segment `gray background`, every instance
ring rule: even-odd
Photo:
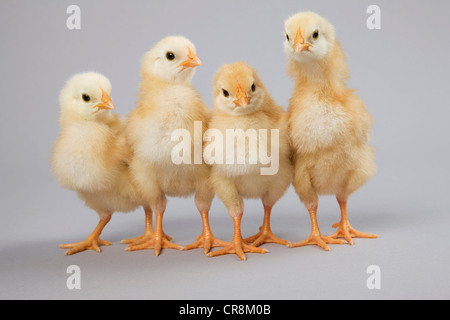
[[[0,130],[0,299],[354,299],[450,299],[449,200],[449,62],[450,1],[432,1],[260,1],[34,1],[0,0],[0,97],[1,101]],[[156,258],[151,251],[127,253],[119,240],[142,234],[144,218],[142,210],[128,215],[115,214],[102,237],[114,243],[100,254],[91,251],[67,257],[57,244],[83,240],[98,222],[96,214],[83,206],[74,193],[59,188],[51,174],[49,161],[52,145],[58,134],[58,94],[67,78],[77,72],[95,70],[109,77],[113,85],[113,99],[119,113],[124,116],[135,106],[141,57],[158,39],[171,34],[182,34],[193,41],[204,64],[197,71],[193,83],[208,105],[212,104],[211,84],[214,73],[223,63],[244,60],[255,67],[278,103],[286,107],[293,85],[286,72],[286,58],[283,51],[284,21],[290,14],[311,9],[325,16],[334,24],[347,55],[351,74],[350,86],[357,89],[376,120],[373,143],[377,150],[378,175],[350,199],[350,222],[359,230],[382,235],[378,240],[356,240],[355,246],[333,246],[330,253],[315,247],[290,249],[275,245],[264,245],[271,252],[266,255],[247,254],[247,262],[241,262],[233,255],[207,259],[200,250],[185,252],[165,250]],[[310,231],[309,217],[291,187],[273,210],[273,230],[279,236],[295,242],[306,238]],[[201,231],[201,220],[191,199],[170,198],[165,217],[165,230],[178,244],[189,245]],[[216,197],[211,213],[212,228],[218,238],[229,241],[232,236],[232,222],[220,201]],[[319,222],[324,235],[333,232],[331,225],[339,220],[338,206],[332,197],[322,197],[319,207]],[[244,237],[255,234],[263,218],[260,201],[247,201],[243,224]],[[373,31],[366,29],[366,8],[377,3],[382,9],[382,29]],[[81,30],[71,31],[66,28],[66,7],[78,3],[82,12]],[[79,265],[82,272],[82,290],[66,289],[67,266]],[[382,290],[367,290],[368,265],[380,265]]]

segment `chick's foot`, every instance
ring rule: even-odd
[[[153,236],[149,239],[145,239],[142,243],[138,244],[131,244],[124,250],[127,251],[136,251],[150,249],[154,249],[154,252],[156,256],[160,255],[162,249],[170,249],[183,250],[183,247],[182,247],[171,242],[166,238],[163,236],[159,236],[155,234],[154,236]]]
[[[93,250],[97,252],[101,252],[100,245],[109,246],[112,244],[110,242],[106,241],[100,239],[100,236],[104,228],[109,222],[111,218],[111,215],[106,215],[101,217],[98,224],[94,230],[84,241],[70,244],[61,244],[59,247],[63,249],[70,249],[64,254],[68,255],[72,255],[84,251],[89,250]]]
[[[135,245],[139,245],[147,242],[150,241],[154,234],[152,231],[146,231],[143,235],[130,239],[125,239],[120,242],[123,244],[127,244],[132,246]],[[164,238],[169,241],[173,240],[171,239],[173,238],[165,234],[163,234]]]
[[[71,249],[65,252],[66,255],[71,255],[84,251],[89,250],[93,250],[97,252],[101,252],[100,245],[106,246],[110,246],[111,244],[110,242],[99,239],[101,238],[95,237],[88,237],[87,239],[81,242],[74,243],[70,244],[61,244],[59,247],[63,249]]]
[[[201,214],[203,225],[203,230],[202,234],[197,237],[195,242],[191,244],[184,247],[185,250],[189,250],[199,248],[204,248],[204,254],[206,255],[210,252],[211,248],[218,247],[223,247],[228,243],[215,238],[211,230],[208,216],[208,212],[201,212]]]
[[[338,228],[336,232],[329,236],[328,237],[333,239],[340,238],[344,238],[347,242],[348,244],[353,245],[354,243],[353,238],[361,238],[374,239],[378,238],[378,235],[374,234],[368,234],[358,231],[351,227],[351,225],[347,222],[349,221],[341,221],[341,222],[333,224],[333,228]]]
[[[232,242],[225,245],[223,249],[211,252],[207,255],[210,257],[220,256],[226,254],[236,254],[240,259],[245,261],[246,257],[245,253],[257,253],[264,254],[270,252],[267,250],[262,248],[258,248],[252,245],[245,243],[242,237],[241,232],[240,224],[241,224],[242,215],[233,217],[234,225],[234,234]]]
[[[250,243],[254,246],[257,247],[265,243],[274,243],[284,245],[286,246],[290,244],[290,242],[279,238],[274,235],[271,230],[271,226],[270,219],[272,208],[271,206],[264,206],[264,210],[265,212],[264,217],[264,221],[262,227],[260,227],[260,232],[255,235],[244,240],[246,243]]]
[[[352,228],[349,222],[347,214],[347,201],[345,197],[344,198],[337,196],[337,200],[339,204],[341,211],[341,222],[333,224],[333,228],[338,228],[336,232],[329,236],[331,238],[344,238],[350,245],[354,244],[353,238],[365,238],[374,239],[379,237],[375,234],[368,234],[360,232]]]
[[[342,244],[346,243],[342,240],[334,239],[330,237],[323,236],[320,231],[317,219],[317,206],[312,206],[314,207],[308,209],[310,215],[311,221],[311,232],[310,236],[306,239],[302,241],[295,243],[289,244],[288,247],[292,248],[305,246],[308,245],[316,245],[325,250],[326,251],[330,251],[328,244]]]
[[[121,243],[131,245],[133,246],[143,244],[149,241],[150,241],[154,234],[153,230],[152,219],[152,211],[149,209],[145,209],[145,231],[143,235],[130,239],[126,239],[121,241]],[[171,239],[173,238],[165,234],[162,235],[169,241],[173,240]]]
[[[245,253],[257,253],[264,254],[269,252],[268,250],[261,248],[256,247],[245,243],[241,237],[240,241],[239,239],[234,240],[230,243],[226,244],[223,249],[211,252],[207,255],[210,257],[214,257],[223,255],[228,254],[236,254],[241,260],[245,261],[246,257]]]
[[[166,235],[164,234],[162,226],[162,214],[156,214],[156,225],[154,234],[150,236],[150,231],[147,227],[146,232],[148,234],[144,234],[145,237],[138,240],[137,241],[143,240],[143,242],[136,244],[130,244],[124,251],[135,251],[149,249],[153,249],[156,256],[160,255],[162,249],[167,249],[165,248],[172,249],[183,250],[183,247],[175,244],[168,240]]]
[[[197,237],[195,242],[191,244],[184,247],[184,250],[190,250],[200,248],[204,248],[203,252],[206,255],[210,252],[212,248],[219,247],[225,247],[227,244],[227,242],[218,239],[211,234],[207,234],[203,233]]]
[[[290,242],[286,240],[281,239],[275,236],[270,229],[271,228],[268,229],[261,227],[260,232],[253,236],[248,238],[244,239],[244,242],[249,243],[253,246],[257,247],[265,243],[274,243],[287,246],[291,243]]]
[[[316,245],[325,250],[326,251],[330,251],[328,244],[344,244],[345,242],[341,240],[335,239],[334,239],[330,237],[323,236],[320,232],[313,232],[308,238],[302,241],[295,243],[289,244],[288,247],[293,248],[305,246],[310,245]]]

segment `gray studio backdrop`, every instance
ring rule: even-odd
[[[267,0],[223,1],[46,1],[0,0],[0,151],[0,299],[129,299],[389,299],[450,298],[449,207],[449,72],[450,1],[349,1],[271,1]],[[286,59],[282,47],[284,39],[283,21],[290,15],[302,10],[313,10],[328,18],[334,25],[347,56],[351,74],[350,86],[357,89],[376,121],[373,138],[378,169],[378,175],[350,199],[349,207],[350,221],[358,230],[381,235],[377,240],[356,240],[355,246],[333,246],[330,253],[315,247],[290,249],[274,245],[264,245],[271,252],[266,255],[248,254],[246,263],[231,255],[207,259],[200,250],[181,252],[165,249],[159,258],[150,251],[127,253],[119,240],[142,234],[145,214],[140,210],[128,215],[115,214],[102,237],[114,243],[100,254],[91,251],[67,257],[57,244],[83,240],[98,222],[96,214],[83,206],[74,193],[59,188],[51,174],[49,161],[52,145],[58,134],[58,95],[65,81],[74,73],[93,70],[108,75],[113,85],[113,97],[118,113],[124,116],[135,107],[141,56],[165,35],[182,34],[194,42],[203,64],[196,72],[193,83],[208,105],[212,105],[212,81],[215,71],[224,63],[243,60],[255,67],[276,101],[286,109],[293,85],[286,72]],[[310,231],[309,216],[291,187],[273,210],[273,232],[294,242],[306,238]],[[169,198],[164,230],[179,244],[190,244],[201,231],[201,221],[192,199]],[[218,238],[231,241],[233,223],[217,197],[211,212],[212,228]],[[332,233],[331,225],[341,217],[334,197],[322,197],[319,207],[319,222],[324,234]],[[262,207],[258,200],[247,201],[243,224],[244,237],[254,234],[262,222]],[[366,25],[368,5],[377,4],[381,10],[381,30],[369,30]],[[77,4],[81,10],[81,30],[69,30],[66,25],[68,6]],[[69,265],[78,265],[81,271],[81,289],[69,290],[66,284]],[[381,289],[368,289],[368,270],[371,265],[379,266]]]

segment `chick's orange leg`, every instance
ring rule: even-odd
[[[265,211],[263,224],[261,228],[259,233],[249,238],[246,238],[244,241],[248,243],[252,243],[253,246],[257,247],[265,243],[274,243],[284,245],[286,246],[290,244],[290,242],[286,240],[281,239],[277,237],[272,233],[270,225],[270,220],[272,207],[264,206],[264,211]]]
[[[208,212],[201,212],[202,221],[203,225],[203,230],[202,234],[197,237],[195,242],[191,244],[184,247],[185,250],[189,250],[199,248],[204,248],[204,255],[208,254],[212,248],[217,247],[224,247],[227,243],[216,238],[214,236],[211,230],[209,222],[209,216]]]
[[[209,253],[208,256],[212,257],[219,256],[226,254],[235,254],[242,260],[246,260],[246,256],[245,253],[257,253],[264,254],[268,252],[268,250],[249,245],[245,243],[242,237],[241,230],[241,226],[242,214],[233,217],[234,225],[234,234],[232,242],[225,245],[223,249],[215,251]]]
[[[131,245],[137,245],[142,244],[148,241],[152,238],[154,233],[153,230],[152,217],[152,213],[151,209],[145,209],[145,230],[143,235],[130,239],[126,239],[121,241],[121,243]],[[171,237],[164,234],[164,236],[167,240],[171,241],[172,239]]]
[[[151,238],[140,244],[134,245],[130,245],[124,250],[129,251],[135,251],[149,249],[153,249],[156,256],[160,255],[162,249],[168,248],[171,249],[183,250],[184,248],[171,242],[166,238],[164,234],[162,225],[163,213],[156,213],[156,221],[155,232]]]
[[[349,222],[347,215],[347,201],[337,197],[338,202],[340,206],[341,212],[341,222],[333,224],[333,228],[338,228],[336,232],[329,236],[331,238],[344,238],[350,245],[354,244],[353,238],[365,238],[374,239],[379,237],[375,234],[368,234],[360,232],[352,228]]]
[[[100,245],[109,246],[112,244],[110,242],[106,241],[100,239],[100,235],[104,228],[109,222],[111,218],[111,215],[106,215],[101,217],[99,222],[97,226],[94,230],[84,241],[70,244],[61,244],[59,247],[63,249],[70,249],[64,254],[68,255],[72,255],[84,251],[89,250],[93,250],[97,252],[101,252]]]
[[[310,236],[306,239],[302,241],[288,245],[291,248],[300,247],[308,245],[317,245],[326,251],[330,251],[328,244],[344,244],[345,242],[341,240],[335,239],[329,237],[323,236],[320,232],[317,220],[317,207],[308,209],[311,218],[312,230]]]

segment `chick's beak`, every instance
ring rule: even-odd
[[[237,89],[236,100],[233,101],[234,104],[236,104],[236,106],[240,106],[241,107],[246,108],[248,104],[249,104],[251,99],[247,96],[247,94],[242,88],[238,82]]]
[[[188,59],[179,64],[182,68],[180,71],[180,72],[188,68],[200,66],[202,65],[202,62],[201,61],[194,52],[193,52],[189,46],[187,46],[188,52]]]
[[[105,109],[114,110],[115,108],[115,107],[110,96],[102,89],[102,95],[101,102],[94,106],[95,107],[99,109]]]
[[[302,35],[300,27],[299,27],[296,34],[294,41],[293,50],[294,48],[295,53],[299,53],[300,52],[309,50],[310,44],[306,43]]]

